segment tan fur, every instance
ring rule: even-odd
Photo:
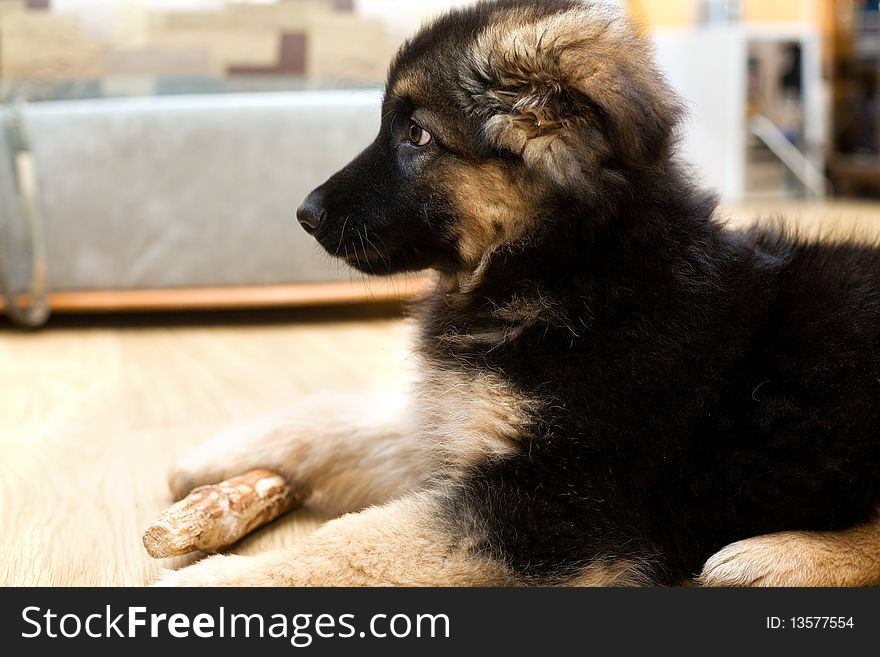
[[[420,97],[422,93],[419,84],[421,78],[414,74],[405,72],[395,80],[393,87],[387,90],[388,95],[400,98],[405,98],[416,99]]]
[[[499,458],[513,451],[524,427],[539,409],[538,403],[520,394],[506,381],[499,376],[490,372],[467,373],[460,370],[455,371],[426,368],[425,376],[416,384],[413,409],[419,431],[419,439],[427,444],[433,445],[437,456],[452,474],[488,458]]]
[[[389,392],[354,394],[323,393],[304,398],[296,405],[230,429],[184,454],[172,470],[169,484],[176,498],[182,497],[196,486],[217,482],[248,470],[260,467],[276,471],[306,492],[308,504],[330,514],[339,514],[384,502],[407,491],[417,489],[431,472],[431,450],[425,445],[413,440],[406,409],[407,399],[403,394]]]
[[[725,547],[708,560],[699,578],[701,584],[712,586],[880,586],[880,518],[871,523],[838,532],[817,532],[797,531],[776,533],[742,540]]]
[[[197,486],[214,483],[256,467],[277,471],[304,492],[307,505],[335,515],[364,508],[424,487],[428,482],[457,475],[465,467],[487,458],[498,458],[511,452],[522,428],[537,409],[536,403],[515,392],[501,377],[488,373],[467,374],[424,366],[410,398],[399,393],[319,394],[303,399],[299,404],[226,431],[183,455],[171,472],[169,486],[177,499]]]
[[[567,582],[565,586],[578,587],[605,587],[612,586],[616,587],[645,586],[650,585],[650,580],[641,564],[628,560],[623,559],[613,561],[593,563],[586,567],[574,578]]]
[[[179,495],[194,485],[216,480],[251,467],[270,467],[312,493],[311,502],[335,513],[397,498],[392,502],[331,521],[297,548],[250,557],[212,557],[182,570],[167,573],[159,585],[353,585],[495,585],[515,583],[502,565],[473,554],[481,536],[456,533],[442,526],[443,482],[453,481],[466,467],[510,453],[536,406],[496,375],[486,373],[467,374],[424,367],[408,408],[398,395],[317,395],[302,401],[298,406],[226,432],[183,458],[172,474],[172,486]]]
[[[499,245],[519,238],[529,226],[541,193],[532,180],[515,180],[499,163],[491,161],[463,164],[454,161],[439,168],[438,181],[452,199],[458,210],[458,220],[453,230],[462,259],[469,269],[475,267],[486,252]]]
[[[601,174],[601,161],[612,152],[598,124],[599,117],[572,107],[571,92],[576,92],[603,110],[619,139],[617,146],[623,155],[643,153],[645,146],[640,140],[640,125],[654,123],[670,129],[677,113],[675,102],[650,64],[650,48],[621,14],[609,7],[594,5],[542,18],[534,17],[530,11],[510,12],[480,34],[461,71],[462,85],[471,92],[475,111],[485,117],[484,132],[491,143],[521,155],[526,164],[561,184],[582,186]],[[620,80],[628,80],[628,88],[621,88]]]
[[[440,275],[438,286],[445,293],[447,303],[452,304],[466,303],[469,295],[485,280],[485,275],[492,261],[492,257],[496,249],[492,248],[482,255],[475,268],[468,268]]]
[[[496,586],[516,583],[502,564],[476,553],[477,537],[467,536],[455,538],[438,523],[443,498],[435,494],[421,494],[412,496],[331,521],[293,549],[270,552],[252,557],[226,556],[211,557],[185,569],[166,573],[158,586]]]

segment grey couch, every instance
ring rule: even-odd
[[[21,114],[39,184],[39,203],[43,214],[49,285],[53,291],[263,285],[332,280],[350,275],[322,253],[312,239],[295,224],[295,209],[308,192],[373,140],[379,121],[380,92],[339,90],[151,97],[47,102],[25,105]],[[21,231],[19,211],[7,202],[2,209],[11,260],[27,256],[8,241]],[[0,168],[0,177],[9,177],[9,166]]]

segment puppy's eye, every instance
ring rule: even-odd
[[[405,136],[406,140],[416,146],[426,146],[431,140],[431,134],[422,128],[412,120],[410,120],[406,128]]]

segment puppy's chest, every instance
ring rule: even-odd
[[[542,403],[519,392],[513,384],[496,373],[431,365],[422,368],[422,373],[415,386],[414,412],[419,439],[433,446],[441,457],[454,467],[475,465],[487,458],[503,456],[515,452],[526,438]]]

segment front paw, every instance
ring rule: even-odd
[[[769,587],[834,585],[821,576],[822,572],[816,561],[816,554],[806,533],[784,532],[745,539],[728,545],[708,559],[697,581],[705,586],[726,587]]]

